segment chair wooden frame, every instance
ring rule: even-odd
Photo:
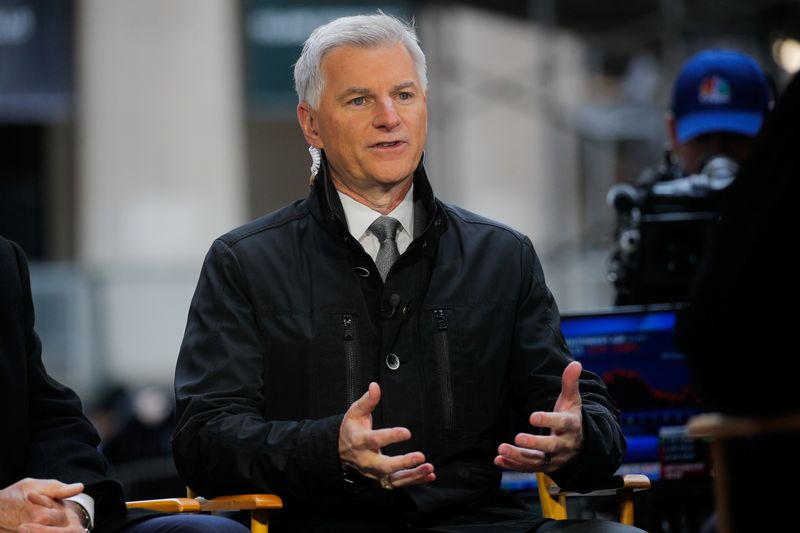
[[[182,512],[215,514],[220,511],[250,511],[250,525],[251,533],[269,533],[269,510],[282,509],[283,503],[279,496],[271,494],[243,494],[241,495],[222,496],[211,499],[207,499],[200,497],[174,498],[150,500],[132,501],[127,503],[128,509],[140,508],[164,512],[180,513]],[[192,491],[187,491],[189,496],[193,496]]]
[[[692,437],[709,439],[712,457],[714,462],[713,471],[714,495],[718,529],[719,533],[729,533],[732,529],[732,515],[729,503],[729,463],[726,450],[726,440],[747,437],[755,437],[787,432],[800,432],[800,412],[770,417],[752,417],[728,416],[717,413],[704,413],[691,418],[687,425],[687,434]]]
[[[189,497],[135,501],[127,502],[127,508],[140,508],[158,511],[175,513],[188,512],[199,513],[203,512],[213,514],[219,511],[249,510],[251,512],[250,525],[251,533],[268,533],[269,529],[268,511],[283,508],[283,502],[278,496],[271,494],[249,494],[225,496],[209,499],[195,496],[192,490],[187,490]],[[562,520],[567,518],[567,497],[572,495],[581,496],[593,496],[616,495],[619,513],[618,520],[621,524],[634,525],[633,493],[637,491],[649,489],[651,484],[647,476],[638,474],[615,476],[594,491],[584,494],[561,490],[551,478],[543,473],[537,473],[538,489],[543,517]]]
[[[546,474],[539,472],[537,476],[539,498],[542,508],[543,517],[559,520],[567,519],[567,497],[572,496],[598,496],[617,495],[618,522],[628,525],[634,525],[634,505],[633,498],[634,492],[650,489],[651,483],[647,475],[637,474],[619,475],[615,476],[592,492],[585,494],[563,490]]]

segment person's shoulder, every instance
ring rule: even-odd
[[[25,288],[29,283],[27,261],[24,252],[18,244],[0,236],[0,307],[10,311],[13,315],[21,310]],[[3,309],[0,309],[0,315],[3,315]]]
[[[20,246],[14,242],[0,235],[0,255],[3,259],[10,258],[15,258],[23,253]]]
[[[0,265],[4,265],[4,268],[18,270],[20,269],[20,263],[26,262],[26,258],[24,252],[18,244],[5,238],[0,235]]]
[[[13,243],[2,236],[0,236],[0,261],[5,262],[10,258],[15,255],[15,251],[13,247]]]
[[[523,242],[528,239],[523,233],[505,224],[454,205],[442,203],[440,204],[447,215],[450,222],[464,229],[472,232],[489,233],[496,237],[504,237],[517,242]]]
[[[293,225],[303,221],[310,215],[306,199],[300,199],[284,207],[269,213],[236,228],[217,238],[230,248],[247,243],[252,239],[272,235],[277,236],[282,235],[284,231],[291,230]]]

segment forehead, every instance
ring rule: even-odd
[[[321,70],[323,78],[323,94],[329,89],[338,90],[344,87],[356,87],[371,88],[385,84],[397,84],[409,81],[419,82],[415,66],[411,55],[402,43],[386,46],[363,47],[348,45],[337,46],[327,52],[324,56],[321,63]]]

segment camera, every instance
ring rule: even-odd
[[[683,176],[680,167],[671,151],[665,150],[664,158],[657,167],[645,169],[635,184],[621,183],[609,188],[606,203],[616,211],[616,224],[614,232],[614,248],[611,256],[607,278],[616,288],[615,305],[634,305],[684,302],[687,298],[692,279],[700,263],[718,218],[721,193],[735,178],[739,165],[724,154],[707,157],[699,174]]]

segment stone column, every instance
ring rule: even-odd
[[[112,378],[149,382],[155,380],[170,382],[191,296],[203,257],[213,239],[246,219],[244,152],[242,120],[242,85],[238,3],[218,0],[81,0],[76,6],[77,42],[77,226],[77,259],[96,274],[96,330],[100,332],[98,358]]]

